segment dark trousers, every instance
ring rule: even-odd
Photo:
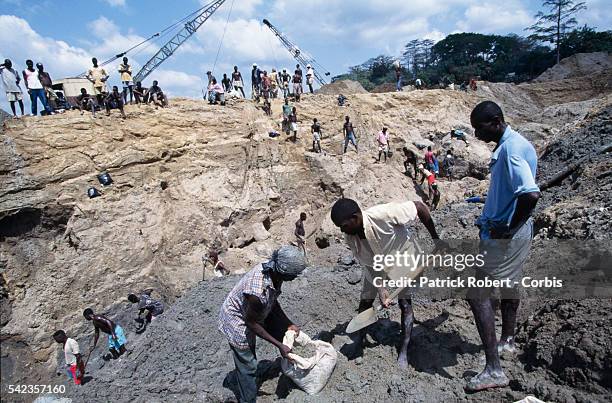
[[[237,379],[239,394],[239,401],[242,403],[251,403],[256,401],[258,387],[256,379],[257,361],[254,345],[246,349],[239,349],[230,345],[233,353],[233,357],[236,368]],[[281,342],[287,329],[290,324],[282,320],[274,313],[275,309],[274,307],[265,320],[263,326],[269,334]]]
[[[254,352],[250,349],[243,350],[230,346],[232,350],[234,361],[236,368],[237,380],[239,392],[239,401],[242,403],[252,403],[256,402],[257,392],[256,374],[257,366],[257,360]]]
[[[39,98],[45,110],[49,113],[52,111],[49,105],[44,88],[38,89],[30,89],[31,111],[32,115],[37,115],[38,110],[38,106],[37,104]]]

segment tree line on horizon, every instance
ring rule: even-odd
[[[525,38],[516,34],[498,35],[471,33],[458,33],[449,35],[436,43],[429,39],[417,39],[409,41],[405,46],[401,58],[385,55],[374,57],[359,65],[350,67],[348,73],[334,77],[332,81],[348,79],[360,82],[366,90],[371,90],[381,84],[396,82],[396,62],[400,62],[404,81],[409,82],[419,78],[429,86],[454,84],[460,84],[474,78],[495,82],[523,82],[533,79],[562,59],[578,53],[586,53],[602,51],[612,52],[612,31],[598,31],[586,25],[575,30],[577,22],[573,15],[586,8],[583,2],[575,3],[571,0],[547,0],[542,3],[549,13],[541,11],[536,14],[536,23],[525,29],[533,33]]]

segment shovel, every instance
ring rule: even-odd
[[[378,320],[378,313],[383,307],[380,305],[376,307],[372,307],[360,313],[351,320],[347,326],[346,333],[353,333],[366,327],[374,323]],[[402,271],[402,273],[398,270],[392,278],[396,279],[400,277],[413,278],[417,277],[422,271],[424,267],[420,267],[419,269],[409,272]],[[391,293],[388,298],[393,299],[397,297],[405,287],[400,287]],[[405,275],[400,275],[405,273]]]

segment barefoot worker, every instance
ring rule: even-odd
[[[85,367],[79,347],[78,342],[72,338],[68,338],[64,330],[57,330],[52,336],[57,343],[62,344],[64,353],[67,372],[68,375],[75,385],[81,385],[85,372]]]
[[[156,300],[151,297],[152,289],[148,289],[139,294],[129,293],[127,299],[132,303],[138,304],[138,317],[134,320],[141,324],[141,330],[144,330],[149,323],[164,312],[164,307],[163,302]]]
[[[383,287],[376,287],[373,278],[385,273],[374,271],[375,256],[397,255],[395,253],[418,253],[418,247],[410,236],[407,227],[418,217],[430,234],[433,239],[439,239],[432,219],[426,205],[419,201],[396,202],[378,205],[362,211],[359,206],[354,200],[344,198],[338,200],[333,206],[331,212],[331,218],[334,223],[345,235],[345,239],[355,257],[365,269],[363,275],[363,287],[358,311],[362,312],[372,307],[377,290],[382,306],[387,307],[392,303],[388,298],[387,290]],[[407,352],[414,320],[411,299],[400,295],[399,304],[401,311],[401,328],[402,338],[398,361],[401,368],[407,368],[408,364]],[[361,329],[355,341],[354,348],[354,355],[358,357],[362,352],[364,339],[366,335],[366,329]]]
[[[95,348],[99,338],[100,330],[108,335],[108,344],[109,350],[113,358],[116,359],[126,352],[126,349],[125,345],[127,341],[123,329],[111,320],[102,315],[96,315],[91,308],[88,308],[82,313],[86,320],[94,322],[93,323],[95,331],[94,342],[90,352]]]
[[[509,279],[513,281],[522,278],[522,267],[528,255],[533,235],[533,222],[531,214],[540,196],[539,189],[535,181],[537,162],[537,155],[533,146],[521,135],[510,127],[505,121],[501,108],[493,102],[487,100],[477,105],[472,112],[470,118],[475,131],[475,136],[480,140],[497,144],[491,157],[490,167],[491,175],[488,193],[482,213],[476,224],[480,227],[481,247],[485,247],[486,257],[484,266],[477,272],[477,276],[497,280]],[[516,326],[516,317],[519,304],[517,288],[501,288],[502,333],[499,344],[496,337],[495,322],[495,313],[492,307],[491,288],[473,288],[468,298],[485,351],[486,363],[484,370],[469,381],[466,386],[466,390],[472,392],[490,388],[507,386],[509,382],[500,364],[499,352],[514,351],[514,337]],[[490,241],[502,239],[508,241]]]
[[[240,397],[239,402],[255,402],[257,394],[256,372],[257,368],[257,360],[255,351],[256,335],[278,348],[281,356],[287,358],[292,349],[281,343],[285,333],[289,328],[299,333],[299,328],[289,320],[279,304],[277,299],[281,292],[281,287],[284,281],[292,281],[306,268],[305,257],[301,250],[293,246],[283,246],[274,252],[268,262],[258,264],[242,277],[226,298],[221,308],[218,325],[219,330],[226,336],[232,350],[237,373],[237,378]]]

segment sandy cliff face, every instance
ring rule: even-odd
[[[365,207],[392,200],[417,199],[424,194],[403,172],[402,146],[416,150],[429,144],[441,151],[453,146],[458,159],[459,181],[441,183],[442,207],[452,211],[454,203],[471,194],[482,194],[486,189],[486,166],[491,147],[471,138],[470,147],[447,136],[451,128],[469,129],[469,111],[482,99],[498,100],[512,125],[525,133],[542,149],[552,139],[561,137],[590,112],[609,103],[609,90],[591,89],[598,96],[587,100],[579,93],[541,102],[542,84],[516,86],[484,83],[476,93],[441,90],[349,95],[350,107],[337,107],[334,95],[308,95],[297,105],[300,128],[296,145],[284,136],[269,138],[270,130],[279,130],[280,103],[275,103],[273,118],[268,117],[250,101],[237,100],[222,108],[194,100],[174,99],[167,109],[127,106],[127,119],[122,121],[116,113],[95,119],[74,111],[50,117],[7,120],[0,138],[0,218],[2,240],[0,248],[2,327],[2,381],[43,380],[56,368],[56,347],[49,335],[59,327],[80,335],[86,331],[81,314],[85,307],[117,313],[128,291],[151,287],[168,303],[203,279],[203,258],[212,247],[223,250],[222,258],[233,272],[241,273],[270,252],[275,245],[293,240],[294,223],[302,210],[307,213],[307,246],[313,259],[321,258],[321,266],[335,264],[335,258],[321,249],[339,242],[339,234],[328,219],[330,205],[341,195],[358,199]],[[383,125],[389,128],[394,155],[387,164],[373,164],[377,151],[373,136]],[[341,129],[345,114],[354,120],[361,152],[341,155]],[[311,153],[310,123],[315,116],[323,126],[323,154]],[[115,183],[102,188],[95,175],[108,171]],[[91,185],[101,190],[103,196],[90,200],[85,193]]]

